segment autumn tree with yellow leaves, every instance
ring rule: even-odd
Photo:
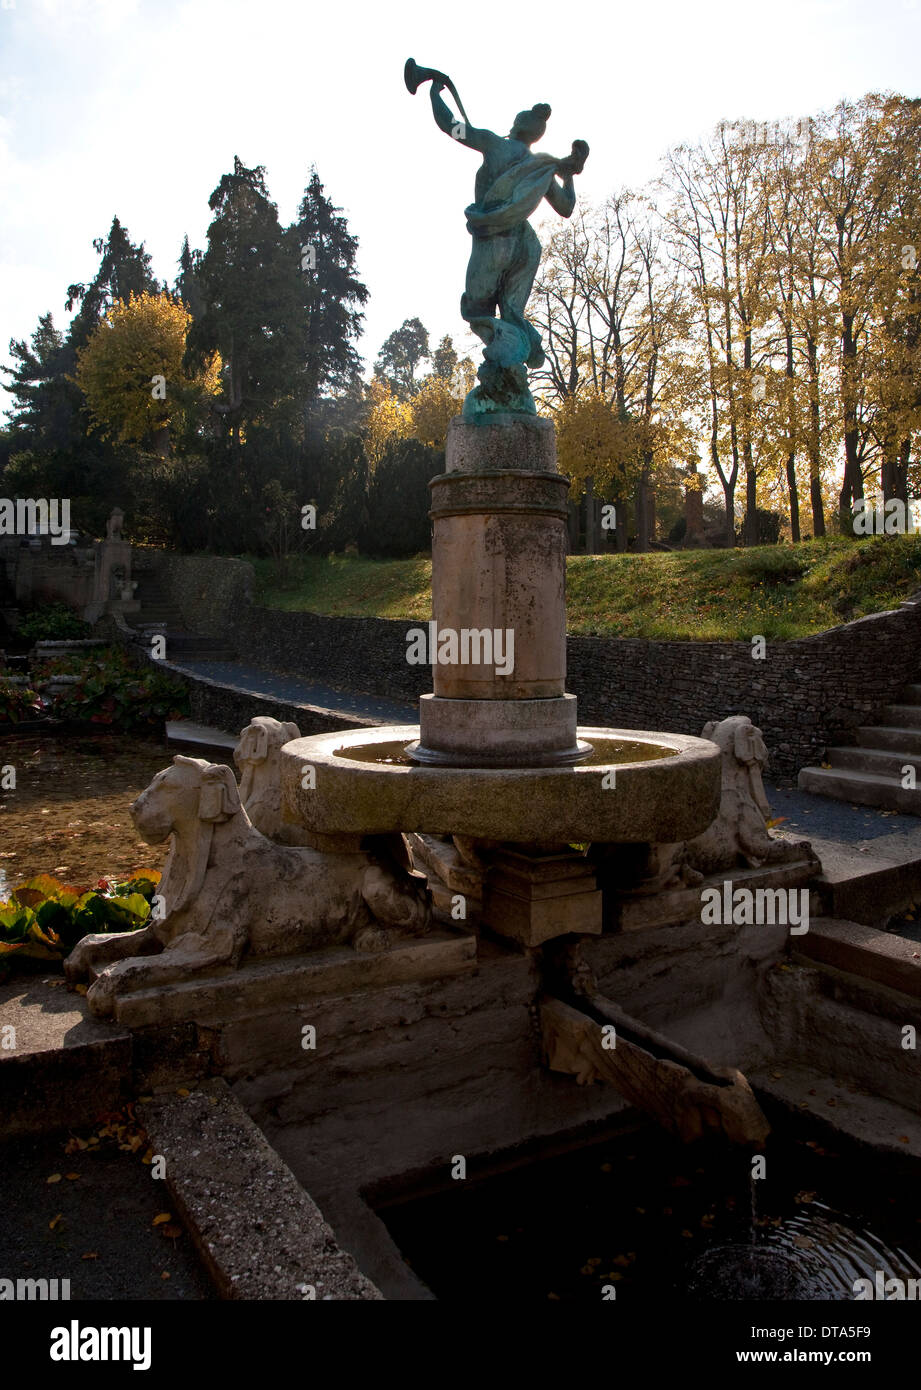
[[[191,317],[187,310],[167,293],[144,293],[114,303],[78,354],[74,380],[83,393],[93,421],[104,435],[124,443],[141,445],[150,442],[154,451],[164,459],[170,456],[170,431],[209,397],[216,396],[220,389],[221,360],[217,352],[209,357],[200,371],[190,374],[182,367]]]

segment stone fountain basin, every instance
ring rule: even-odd
[[[591,727],[578,729],[580,740],[623,740],[648,755],[645,761],[544,768],[449,768],[374,761],[388,751],[380,746],[411,742],[419,737],[418,725],[396,725],[303,737],[287,743],[282,750],[282,790],[286,815],[320,837],[346,837],[417,831],[523,843],[600,842],[669,843],[687,839],[703,831],[717,815],[720,797],[721,752],[710,740],[676,734]]]

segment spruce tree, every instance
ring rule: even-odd
[[[369,291],[356,275],[357,237],[349,233],[346,219],[325,194],[324,187],[314,166],[293,224],[286,232],[290,255],[296,257],[300,270],[302,319],[300,341],[303,363],[299,376],[297,395],[306,413],[314,414],[321,396],[353,393],[359,380],[361,359],[352,342],[360,336],[364,316],[359,308],[369,299]]]

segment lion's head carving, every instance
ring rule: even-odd
[[[754,726],[747,715],[734,715],[719,721],[710,721],[705,725],[701,736],[717,744],[722,752],[722,774],[723,794],[730,790],[749,795],[763,816],[767,818],[771,813],[763,787],[762,772],[768,760],[768,752],[760,729]]]
[[[171,765],[159,773],[131,805],[130,813],[140,836],[148,843],[159,844],[172,834],[173,839],[159,890],[170,913],[181,910],[198,892],[206,869],[214,826],[227,821],[239,814],[245,815],[232,769],[222,764],[211,764],[202,759],[176,754]]]
[[[294,833],[284,820],[281,795],[281,748],[288,742],[301,736],[298,726],[291,722],[282,722],[267,716],[256,716],[242,732],[233,756],[241,772],[240,797],[255,827],[269,838],[295,844]]]

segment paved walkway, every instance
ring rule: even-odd
[[[820,853],[822,843],[851,847],[858,852],[901,863],[913,858],[921,858],[921,818],[864,807],[796,790],[765,786],[775,816],[786,818],[777,829],[814,840]],[[189,672],[241,690],[278,698],[286,703],[315,705],[335,712],[394,723],[418,723],[418,707],[364,693],[347,692],[243,662],[193,660],[176,663]]]
[[[853,804],[793,789],[782,789],[766,784],[765,791],[775,817],[787,817],[778,829],[818,841],[829,841],[859,849],[871,849],[874,856],[890,857],[900,862],[909,857],[921,857],[921,818]]]
[[[274,697],[287,703],[313,705],[336,712],[393,723],[418,723],[418,707],[367,694],[346,692],[298,677],[269,671],[264,668],[240,662],[192,660],[171,663],[191,673],[241,690]]]

